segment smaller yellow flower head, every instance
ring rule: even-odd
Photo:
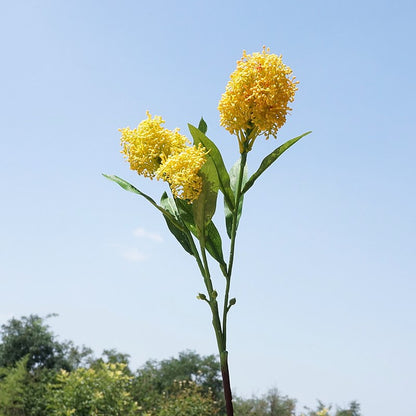
[[[191,202],[197,199],[202,189],[202,179],[199,175],[199,171],[206,160],[206,149],[200,145],[198,146],[187,147],[181,152],[167,157],[163,157],[161,165],[156,174],[158,179],[166,180],[170,185],[172,193],[175,197]]]
[[[317,416],[329,416],[329,409],[325,408],[324,407],[321,411],[317,412]]]
[[[183,150],[189,142],[187,138],[179,133],[179,129],[171,130],[167,129],[162,126],[165,122],[160,116],[156,116],[152,119],[151,115],[147,111],[147,119],[142,121],[136,129],[124,128],[119,130],[122,134],[121,138],[122,152],[130,164],[130,168],[139,174],[152,179],[154,178],[163,158],[179,152]]]
[[[270,136],[276,137],[278,129],[285,123],[287,114],[291,109],[288,104],[293,102],[298,83],[292,75],[292,69],[283,64],[281,56],[269,53],[269,49],[264,47],[262,53],[255,53],[248,55],[243,50],[243,58],[237,62],[237,68],[231,75],[225,91],[219,103],[220,119],[220,124],[232,134],[236,134],[239,140],[241,152],[250,150],[256,137],[261,134],[265,135],[267,140]]]

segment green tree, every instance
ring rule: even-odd
[[[138,409],[138,405],[132,398],[129,392],[131,381],[131,377],[125,374],[125,364],[117,363],[99,363],[93,368],[80,368],[70,373],[63,370],[58,374],[56,383],[49,385],[48,406],[50,416],[95,416],[99,415],[114,416],[130,416],[137,415]]]
[[[353,401],[349,403],[349,408],[341,408],[337,406],[335,413],[331,413],[335,416],[361,416],[359,403],[357,401]],[[303,413],[299,416],[330,416],[330,411],[334,407],[331,405],[325,405],[322,401],[318,400],[318,403],[316,409],[312,409],[305,407],[308,411],[307,415]]]
[[[144,366],[138,370],[134,380],[132,389],[135,399],[148,411],[157,409],[164,393],[168,395],[174,391],[177,382],[182,381],[193,382],[201,388],[201,393],[208,397],[214,397],[215,401],[223,403],[222,390],[222,383],[220,373],[220,367],[217,357],[213,355],[202,357],[196,353],[191,351],[186,351],[179,353],[178,358],[172,358],[160,361],[147,361]]]
[[[24,357],[28,357],[27,362],[28,369],[33,370],[38,368],[59,369],[64,369],[69,371],[81,365],[87,357],[91,355],[92,351],[84,346],[80,349],[71,342],[58,342],[55,336],[44,320],[57,315],[49,315],[44,318],[37,315],[31,315],[29,317],[24,316],[19,319],[12,318],[8,323],[1,326],[0,337],[1,335],[0,352],[0,367],[12,367],[20,360]]]
[[[24,400],[25,416],[49,416],[49,413],[47,409],[47,403],[48,385],[55,382],[57,374],[57,371],[53,369],[37,369],[36,371],[29,373],[28,371],[28,378],[25,385],[24,392]]]
[[[206,395],[202,388],[193,382],[185,381],[181,381],[174,383],[169,394],[165,394],[160,404],[160,407],[155,416],[214,416],[218,414],[220,409],[217,402],[210,396]]]
[[[25,390],[29,376],[27,369],[27,363],[28,357],[25,357],[17,363],[15,367],[3,368],[0,369],[0,416],[25,416],[25,396],[26,388]]]
[[[360,407],[359,403],[357,401],[353,401],[349,403],[349,408],[345,409],[338,408],[335,416],[361,416]]]
[[[240,416],[295,416],[296,401],[286,396],[282,396],[277,389],[271,389],[268,393],[260,398],[254,397],[250,399],[236,398],[234,406],[235,413]]]
[[[97,359],[88,361],[91,368],[99,368],[103,363],[112,364],[123,364],[123,372],[129,376],[133,376],[133,373],[129,367],[129,354],[121,353],[114,349],[105,349],[103,352],[101,357]]]
[[[305,405],[305,409],[308,411],[307,415],[303,413],[302,412],[300,416],[330,416],[329,413],[332,407],[332,405],[325,405],[322,401],[318,400],[317,401],[318,403],[316,409],[312,409],[306,406]]]

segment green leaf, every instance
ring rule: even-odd
[[[103,174],[103,176],[112,181],[116,183],[124,189],[128,191],[142,196],[148,201],[165,216],[168,217],[172,224],[180,230],[183,230],[183,226],[175,218],[171,213],[160,206],[150,197],[136,188],[132,185],[123,179],[115,175],[109,175]]]
[[[226,268],[226,264],[223,257],[222,244],[221,238],[219,233],[212,220],[205,226],[205,246],[210,255],[222,266]],[[193,206],[184,201],[180,199],[174,199],[180,216],[182,220],[185,224],[188,229],[199,239],[200,234],[198,229],[195,223],[193,213]]]
[[[178,198],[175,198],[175,203],[178,210],[178,213],[182,220],[185,224],[189,231],[191,231],[195,236],[195,237],[199,238],[197,227],[196,227],[193,215],[193,208],[192,204],[190,204],[183,200]]]
[[[199,123],[198,129],[204,134],[206,134],[207,130],[207,125],[204,119],[201,116],[201,119]]]
[[[189,242],[187,234],[176,227],[174,223],[168,217],[164,215],[165,220],[167,224],[168,228],[177,240],[181,245],[189,254],[193,255],[190,243]],[[179,214],[176,208],[173,198],[169,198],[165,191],[161,198],[161,206],[173,216],[178,219]]]
[[[200,173],[199,173],[202,178],[203,183],[201,192],[198,198],[194,201],[192,205],[193,211],[193,217],[198,231],[200,242],[202,237],[206,238],[206,227],[209,223],[215,212],[216,208],[216,204],[218,192],[218,188],[216,188],[216,184],[210,180],[210,175],[205,172],[201,169]]]
[[[192,214],[198,231],[200,242],[202,237],[206,237],[205,227],[210,221],[216,210],[216,204],[219,185],[219,180],[216,168],[213,160],[209,156],[201,168],[198,175],[202,178],[202,190],[199,196],[192,204]],[[197,131],[202,134],[198,129]]]
[[[221,237],[217,229],[212,221],[206,226],[206,248],[209,253],[220,265],[226,271],[226,264],[223,257],[222,244]]]
[[[201,193],[197,200],[192,203],[192,214],[196,230],[198,235],[197,237],[213,258],[219,262],[222,268],[227,268],[223,258],[222,244],[220,235],[212,220],[216,207],[219,185],[218,175],[214,164],[212,160],[208,159],[206,163],[202,167],[199,174],[202,178],[203,184]]]
[[[241,157],[233,166],[230,170],[229,174],[230,178],[230,184],[233,192],[236,196],[240,169]],[[233,218],[233,213],[225,203],[224,205],[225,217],[227,234],[231,239],[232,222]],[[243,200],[244,198],[242,194],[241,196],[238,208],[237,218],[237,222],[236,226],[238,227],[239,222],[242,212]],[[245,165],[243,173],[242,186],[243,188],[246,183],[248,178],[248,174],[247,165]]]
[[[231,211],[233,210],[235,205],[233,193],[230,186],[230,179],[220,152],[214,143],[201,131],[188,123],[189,130],[194,140],[194,144],[196,145],[200,143],[209,151],[207,157],[213,162],[218,176],[219,184],[219,188],[224,195],[226,203]]]
[[[112,181],[113,181],[126,190],[143,196],[147,199],[153,204],[156,204],[154,200],[143,193],[136,188],[128,182],[121,178],[115,175],[112,175],[102,174],[103,176]]]
[[[273,163],[288,149],[299,140],[305,136],[311,133],[311,130],[305,133],[288,141],[280,146],[267,156],[263,160],[260,165],[258,169],[250,178],[245,185],[242,192],[245,193],[250,188],[251,188],[254,183],[263,172]]]

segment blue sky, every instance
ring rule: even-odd
[[[413,415],[416,366],[415,191],[415,89],[414,25],[415,7],[412,1],[300,1],[296,2],[246,1],[153,1],[42,1],[1,2],[0,131],[1,238],[0,243],[1,324],[14,315],[59,313],[49,324],[60,337],[90,346],[98,353],[112,347],[131,355],[134,367],[151,358],[164,359],[190,348],[204,355],[217,352],[206,305],[194,298],[204,285],[192,260],[171,237],[158,213],[143,200],[105,180],[100,173],[118,174],[158,199],[165,186],[134,175],[120,154],[118,127],[136,127],[147,111],[163,116],[168,128],[179,127],[187,135],[187,122],[196,124],[202,115],[207,120],[209,137],[219,146],[229,167],[239,157],[236,140],[219,126],[217,103],[243,49],[253,53],[266,45],[292,68],[300,84],[291,114],[277,141],[258,139],[247,163],[253,172],[263,157],[282,142],[310,129],[314,132],[291,149],[261,178],[247,196],[240,228],[232,292],[238,301],[230,315],[229,342],[231,377],[235,392],[241,395],[261,394],[273,386],[299,401],[299,410],[317,399],[342,405],[353,399],[360,401],[365,416]],[[219,289],[223,281],[218,274],[213,280]],[[220,211],[215,222],[222,224]]]

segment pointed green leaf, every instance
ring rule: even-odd
[[[216,210],[216,204],[219,185],[219,181],[216,168],[214,162],[211,158],[207,158],[206,162],[204,163],[199,172],[199,175],[202,179],[202,190],[199,196],[192,204],[192,212],[196,227],[197,227],[199,236],[205,238],[206,234],[205,227],[210,221]]]
[[[180,230],[183,229],[182,225],[178,222],[172,214],[160,206],[150,197],[136,188],[132,185],[123,179],[115,175],[109,175],[103,174],[103,176],[112,181],[113,181],[126,190],[144,197],[148,201],[165,216],[168,217],[172,224]]]
[[[280,146],[267,156],[263,160],[260,165],[258,169],[250,178],[245,185],[243,189],[243,193],[247,192],[248,189],[251,188],[254,183],[262,173],[284,153],[288,149],[299,140],[305,136],[311,133],[311,130],[305,133],[288,141]]]
[[[205,246],[207,250],[210,254],[221,266],[226,267],[226,264],[223,257],[222,244],[221,238],[219,233],[217,229],[211,220],[205,227]],[[187,202],[177,198],[175,201],[179,214],[182,220],[185,224],[188,229],[199,239],[199,231],[195,223],[193,215],[193,208],[192,204],[188,204]]]
[[[128,182],[121,178],[115,175],[113,175],[101,174],[105,177],[110,180],[115,182],[116,183],[124,189],[130,192],[132,192],[140,195],[145,197],[147,199],[153,204],[156,204],[154,200],[143,193],[136,188]]]
[[[201,119],[199,123],[198,129],[204,134],[206,134],[207,130],[207,125],[204,119],[201,116]]]
[[[198,231],[196,227],[193,215],[193,209],[192,205],[185,201],[181,199],[177,198],[174,199],[178,212],[178,213],[188,230],[194,235],[198,238]]]
[[[235,196],[237,192],[238,181],[240,169],[241,157],[233,166],[230,170],[229,174],[230,178],[230,185]],[[229,210],[228,205],[224,204],[225,217],[227,233],[230,239],[231,237],[232,222],[233,216],[233,212]],[[237,216],[237,226],[238,228],[239,221],[242,213],[243,199],[243,194],[240,199]],[[248,178],[248,174],[247,165],[245,165],[243,173],[242,184],[242,188],[246,183]]]
[[[215,188],[215,183],[211,182],[208,175],[201,169],[200,174],[202,178],[203,182],[202,190],[198,198],[194,201],[192,205],[193,209],[193,217],[200,237],[206,237],[206,226],[211,220],[214,214],[216,209],[217,193],[218,192]]]
[[[218,261],[218,262],[222,268],[226,269],[226,264],[223,257],[222,244],[221,237],[217,229],[212,221],[206,226],[206,248],[209,253],[214,259]]]
[[[214,143],[201,131],[188,123],[189,130],[194,140],[194,144],[196,145],[200,143],[209,151],[208,158],[212,160],[215,166],[218,177],[219,183],[219,188],[224,195],[225,200],[227,205],[229,206],[230,210],[234,210],[234,198],[233,193],[230,186],[230,179],[220,152]]]
[[[213,192],[218,193],[220,185],[216,167],[214,162],[212,158],[207,157],[205,162],[200,169],[199,174],[203,180],[203,187],[209,187]]]
[[[173,223],[168,217],[164,215],[165,220],[167,224],[168,228],[177,240],[181,245],[189,254],[193,255],[193,254],[188,238],[187,234],[176,227]],[[167,196],[166,192],[164,192],[161,199],[161,206],[173,216],[176,218],[178,217],[178,212],[176,208],[175,203],[173,199]]]
[[[193,208],[192,204],[190,204],[183,200],[178,198],[175,198],[175,202],[178,212],[178,213],[181,218],[181,219],[187,228],[194,236],[198,238],[199,237],[197,227],[196,227],[193,215]]]
[[[225,215],[226,229],[228,237],[231,239],[232,225],[233,213],[229,210],[228,206],[224,203],[224,211]],[[243,195],[242,198],[240,199],[243,199]]]

